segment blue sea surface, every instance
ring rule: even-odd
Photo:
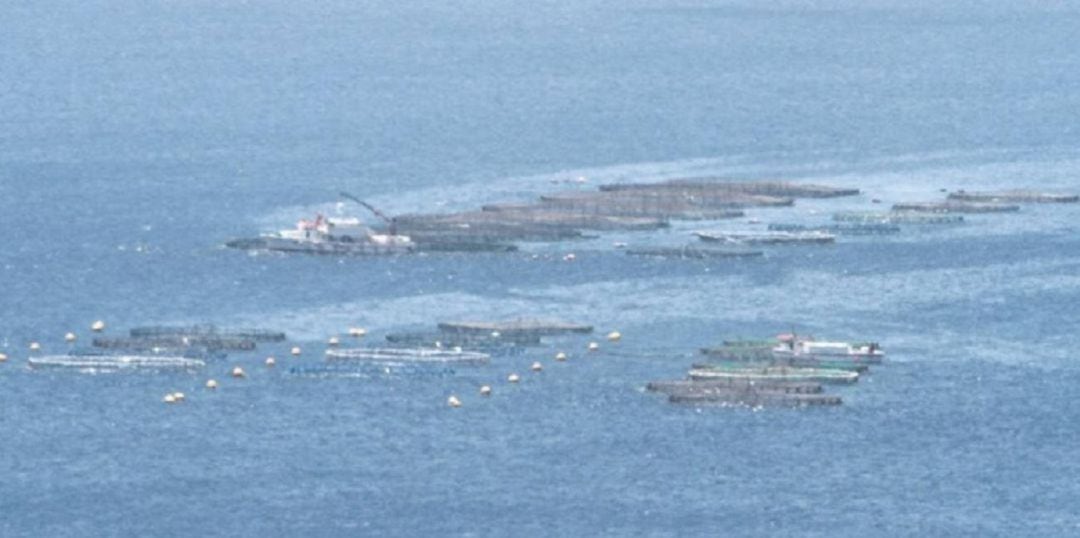
[[[674,246],[692,242],[694,229],[763,227],[767,222],[825,222],[834,211],[879,209],[893,202],[939,200],[942,189],[1080,191],[1080,7],[1068,2],[745,1],[409,2],[323,0],[7,2],[0,3],[0,346],[9,359],[0,368],[0,536],[1080,536],[1080,407],[1076,336],[1080,323],[1080,206],[1027,204],[1016,214],[971,216],[960,226],[906,227],[894,237],[843,237],[834,246],[770,249],[761,260],[684,260],[628,257],[612,243]],[[347,189],[392,214],[470,209],[495,201],[527,201],[547,192],[698,175],[814,182],[863,189],[860,197],[800,201],[790,209],[755,209],[738,222],[685,222],[656,233],[609,233],[582,241],[524,245],[518,253],[357,258],[257,255],[224,248],[226,240],[283,229],[312,214],[360,215],[336,194]],[[880,340],[889,358],[855,386],[829,388],[845,405],[826,409],[726,409],[672,405],[642,388],[649,380],[682,378],[699,349],[732,337],[761,338],[793,329],[822,337]],[[363,325],[370,345],[392,331],[424,329],[449,318],[559,317],[595,325],[598,333],[550,340],[542,347],[474,368],[365,370],[355,375],[296,375],[289,367],[317,367],[327,338]],[[133,325],[207,322],[284,329],[291,340],[213,362],[199,373],[90,374],[26,369],[29,343],[62,353],[70,330],[86,345],[99,318],[114,337]],[[188,394],[181,406],[160,403],[170,390]],[[600,339],[612,329],[624,334],[617,345]],[[247,380],[228,378],[237,364],[249,371]],[[450,393],[464,401],[458,410],[445,406]]]

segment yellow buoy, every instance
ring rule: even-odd
[[[206,381],[205,387],[210,390],[214,390],[218,388],[218,384],[216,380],[212,379],[210,379]]]
[[[607,337],[608,340],[614,342],[621,340],[621,336],[622,337],[621,333],[617,331],[613,331],[608,334]]]
[[[588,345],[588,350],[592,352],[599,350],[599,344],[595,342],[590,342]]]
[[[456,397],[456,396],[452,395],[448,398],[447,402],[450,407],[452,407],[456,408],[461,406],[462,404],[460,400]]]
[[[67,332],[69,333],[66,333],[64,338],[66,342],[71,343],[76,341],[77,340],[77,336],[73,333],[71,332]]]
[[[29,346],[30,351],[40,351],[41,347],[41,345],[37,342],[31,342]]]
[[[301,348],[299,347],[293,347],[291,350],[291,354],[294,356],[299,356],[301,353]]]
[[[237,378],[242,378],[246,377],[246,373],[244,371],[241,367],[237,366],[238,367],[234,367],[231,373],[232,377]]]
[[[274,367],[276,363],[276,361],[274,357],[268,357],[265,361],[265,365],[268,367]]]
[[[171,404],[176,403],[176,401],[175,396],[171,393],[164,395],[163,401],[164,403]]]
[[[555,355],[555,360],[558,361],[562,362],[567,360],[567,354],[563,352],[560,352]]]
[[[348,330],[349,335],[353,337],[358,338],[365,336],[367,332],[366,329],[358,327],[353,327]]]
[[[491,395],[492,391],[491,387],[487,385],[482,385],[484,386],[481,386],[479,391],[482,396],[489,396]]]
[[[340,341],[338,337],[335,336],[328,338],[327,345],[331,347],[335,347],[339,345]]]
[[[520,377],[515,373],[513,373],[508,376],[507,380],[511,383],[517,383],[520,381]]]
[[[539,372],[543,370],[543,365],[539,362],[534,362],[531,366],[531,370],[534,372]]]
[[[91,326],[91,330],[95,332],[102,332],[106,327],[105,321],[98,320],[93,322]]]
[[[175,392],[173,395],[175,401],[177,402],[181,402],[185,400],[185,394],[182,392]]]

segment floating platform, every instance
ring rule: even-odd
[[[339,241],[314,242],[308,241],[292,241],[275,238],[260,237],[230,240],[224,245],[230,248],[245,250],[337,256],[381,256],[406,254],[414,251],[416,245],[383,245],[365,242],[357,242],[351,243]]]
[[[173,356],[203,360],[222,359],[227,357],[227,353],[221,350],[212,350],[197,346],[184,346],[180,347],[154,347],[145,349],[129,350],[124,351],[136,351],[139,355],[160,356]],[[124,353],[109,349],[92,347],[86,348],[81,347],[70,350],[67,354],[72,356],[103,357],[116,356]]]
[[[943,202],[925,202],[897,203],[892,206],[892,211],[903,211],[927,213],[970,213],[974,214],[991,213],[1016,212],[1020,210],[1020,205],[985,202],[947,201]]]
[[[862,223],[848,223],[817,225],[788,224],[782,223],[769,224],[768,230],[772,231],[793,232],[814,232],[838,235],[886,235],[899,233],[901,229],[899,225],[888,223],[876,223],[872,222]]]
[[[781,367],[808,368],[853,371],[861,374],[869,372],[869,364],[844,361],[832,361],[813,358],[789,357],[781,357],[771,356],[759,358],[726,358],[720,359],[716,362],[704,363],[699,363],[692,365],[692,369],[729,368],[733,367],[740,368],[758,368]]]
[[[172,348],[200,348],[212,351],[230,350],[245,351],[256,349],[256,341],[243,338],[230,338],[207,336],[174,336],[170,337],[144,338],[94,338],[91,343],[94,347],[106,349],[120,349],[134,351],[149,351]]]
[[[1072,194],[1061,194],[1047,193],[1025,190],[1011,190],[991,192],[984,192],[959,190],[948,195],[949,200],[972,202],[1011,203],[1077,203],[1080,199],[1080,195]]]
[[[606,231],[650,231],[670,227],[666,219],[647,217],[631,217],[611,215],[594,215],[554,208],[547,205],[525,204],[490,204],[482,207],[482,211],[487,214],[493,214],[502,219],[513,222],[551,222],[559,225],[583,230]]]
[[[102,371],[107,370],[126,370],[133,369],[156,370],[194,370],[206,366],[203,360],[180,357],[136,355],[53,355],[28,359],[29,367],[36,369],[59,368]]]
[[[703,241],[710,242],[732,244],[771,245],[813,245],[830,244],[835,242],[835,235],[818,232],[786,232],[724,231],[698,231],[693,234]]]
[[[822,185],[775,181],[733,181],[712,177],[680,178],[657,183],[631,183],[602,185],[599,190],[608,192],[619,191],[648,190],[671,190],[687,192],[709,190],[714,191],[778,197],[803,198],[828,198],[859,195],[861,190],[853,188],[841,188]]]
[[[555,320],[525,320],[495,321],[456,321],[440,322],[438,326],[439,330],[448,333],[489,333],[497,332],[501,335],[511,335],[530,334],[540,336],[573,333],[590,333],[594,330],[592,326],[572,323]]]
[[[519,250],[518,246],[504,242],[505,238],[467,236],[455,236],[447,234],[427,235],[421,234],[415,243],[415,252],[442,252],[446,253],[477,252],[513,252]]]
[[[959,224],[964,222],[964,217],[960,215],[944,214],[931,214],[915,212],[883,212],[861,211],[844,211],[833,214],[832,220],[839,222],[896,224],[925,225]]]
[[[432,348],[354,348],[350,349],[328,349],[325,353],[327,360],[355,360],[392,363],[442,363],[465,364],[487,364],[490,360],[490,355],[473,351],[436,349]]]
[[[788,393],[820,393],[824,390],[822,384],[811,382],[760,382],[732,380],[703,381],[674,380],[670,381],[658,381],[648,382],[645,390],[670,394],[674,393],[743,390],[747,389],[770,390]]]
[[[132,338],[190,337],[210,337],[228,339],[237,339],[252,340],[258,342],[280,342],[285,340],[286,336],[284,332],[265,329],[249,328],[224,328],[209,324],[198,324],[186,326],[149,326],[132,328],[129,333]]]
[[[688,373],[691,380],[701,380],[734,379],[750,381],[801,381],[827,383],[849,384],[858,381],[859,376],[857,372],[842,370],[778,366],[760,367],[737,367],[713,366],[705,369],[693,369]]]
[[[747,392],[676,394],[669,395],[669,401],[672,403],[703,406],[704,405],[727,406],[763,407],[797,407],[820,406],[836,406],[842,404],[842,398],[838,396],[821,394],[786,394],[752,391]]]
[[[761,251],[749,250],[738,250],[694,247],[689,245],[681,247],[645,247],[629,249],[625,251],[627,255],[692,259],[744,258],[761,257],[765,254]]]
[[[762,346],[754,346],[748,345],[715,347],[703,348],[699,351],[703,354],[720,359],[736,361],[751,361],[768,360],[774,357],[772,350],[776,343]]]

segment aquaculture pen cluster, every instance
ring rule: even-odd
[[[671,221],[707,221],[743,218],[747,208],[790,208],[797,198],[826,198],[855,195],[859,190],[818,185],[781,182],[734,182],[707,178],[674,180],[659,183],[602,185],[598,191],[574,191],[541,195],[534,202],[485,204],[478,210],[444,214],[402,215],[392,219],[393,232],[408,235],[421,243],[444,242],[449,245],[475,244],[500,245],[528,241],[558,241],[583,238],[590,232],[646,232],[669,227]],[[698,257],[722,256],[699,249],[677,254]],[[636,249],[630,252],[637,255],[665,255],[661,250]]]
[[[384,228],[370,234],[371,243],[354,250],[348,245],[359,236],[342,233],[369,233],[356,219],[304,221],[286,237],[267,238],[265,244],[279,244],[285,252],[350,254],[401,253],[429,250],[514,250],[516,242],[573,240],[591,232],[647,232],[667,228],[671,221],[725,220],[743,217],[747,208],[766,208],[777,213],[793,206],[797,198],[832,198],[858,195],[859,190],[801,183],[721,181],[710,177],[647,183],[602,185],[598,190],[548,194],[530,203],[491,204],[471,212],[385,217]],[[685,379],[648,383],[648,389],[666,394],[672,402],[697,405],[784,406],[839,405],[842,397],[824,392],[824,385],[854,383],[885,356],[878,343],[828,342],[792,334],[760,341],[732,341],[702,351],[703,358],[691,365]],[[379,346],[342,345],[340,336],[329,337],[319,363],[296,362],[287,370],[292,375],[370,377],[409,370],[454,376],[456,368],[507,367],[506,357],[539,353],[554,338],[591,333],[594,327],[560,321],[520,319],[503,321],[444,321],[431,329],[390,332]],[[965,223],[965,214],[1016,212],[1026,203],[1076,203],[1078,196],[1024,191],[978,192],[955,191],[938,201],[894,203],[888,211],[849,210],[833,212],[831,219],[818,222],[775,222],[754,228],[760,221],[750,218],[745,229],[697,230],[698,242],[672,246],[642,245],[625,248],[627,255],[698,259],[735,259],[760,257],[769,249],[807,245],[831,245],[844,236],[880,236],[900,233],[906,227]],[[31,342],[27,364],[31,369],[68,369],[86,372],[141,371],[198,371],[233,354],[252,354],[263,346],[286,342],[285,333],[260,329],[230,329],[209,325],[137,327],[120,336],[104,336],[105,323],[95,322],[89,347],[78,347],[75,333],[65,335],[63,353],[46,354],[40,342]],[[364,328],[352,327],[346,333],[358,342],[367,335]],[[502,374],[509,383],[521,382],[521,374],[510,368]],[[249,374],[237,364],[226,375],[239,380]],[[183,393],[169,392],[163,400],[172,404],[185,400]],[[446,401],[452,407],[461,407],[463,399],[453,392]],[[493,381],[476,389],[481,396],[491,396]],[[532,361],[527,370],[538,373],[544,369],[542,361]],[[567,361],[568,354],[552,349],[554,361]],[[204,387],[216,391],[219,381],[210,377]],[[278,361],[271,355],[262,364],[272,369]],[[585,351],[599,351],[599,342],[588,342]],[[303,353],[295,344],[287,352],[296,358]],[[620,332],[606,335],[612,343],[621,340]],[[302,247],[308,236],[315,248]],[[9,358],[0,352],[0,364]]]
[[[648,390],[665,394],[672,403],[703,405],[743,405],[752,407],[783,406],[841,405],[841,396],[824,394],[823,384],[853,384],[869,371],[870,365],[881,363],[886,353],[876,342],[856,343],[822,341],[787,333],[774,339],[725,341],[722,346],[700,350],[705,360],[692,365],[685,380],[651,382],[646,386]]]

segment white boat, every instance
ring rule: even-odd
[[[263,250],[320,254],[349,255],[365,255],[398,254],[412,252],[415,248],[415,244],[409,236],[377,233],[356,218],[326,218],[318,214],[315,220],[311,221],[306,219],[299,221],[295,229],[283,230],[273,234],[267,234],[255,239],[242,239],[230,241],[226,245],[230,247],[249,250]]]
[[[786,358],[800,358],[875,364],[882,362],[886,352],[876,343],[854,344],[846,342],[840,342],[805,340],[789,338],[772,349],[774,356]]]

